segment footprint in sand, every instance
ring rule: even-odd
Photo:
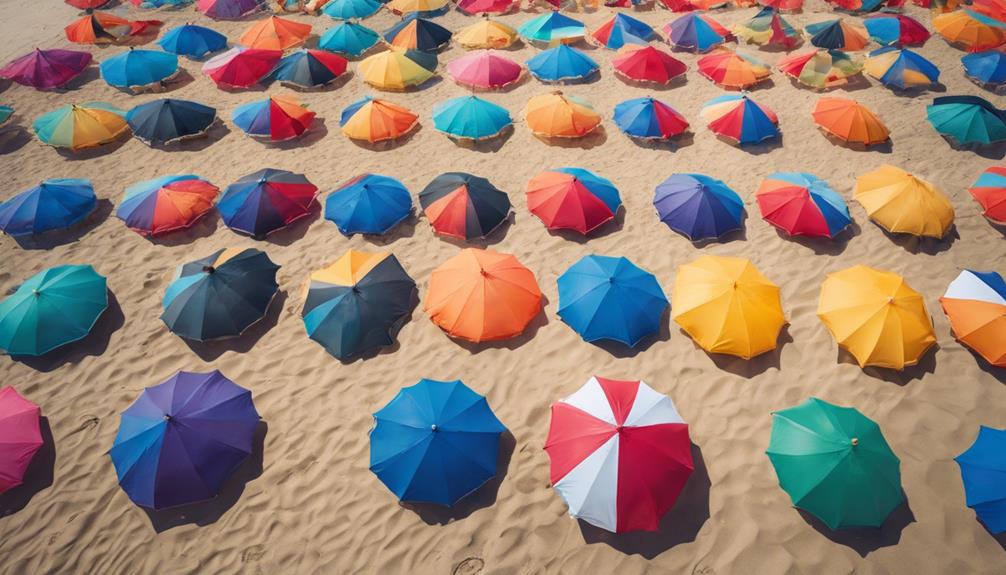
[[[454,570],[453,569],[452,575],[475,575],[483,570],[485,563],[481,558],[475,557],[469,557],[460,562]]]
[[[259,561],[265,554],[267,550],[264,545],[254,545],[247,548],[241,553],[241,563],[255,562]]]

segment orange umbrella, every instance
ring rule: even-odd
[[[950,44],[972,52],[994,49],[1006,43],[1006,29],[1003,28],[1004,24],[999,22],[993,18],[971,10],[965,9],[935,16],[932,21],[935,31]]]
[[[890,133],[886,126],[871,110],[854,100],[846,98],[834,97],[822,97],[818,101],[812,115],[816,124],[829,134],[847,143],[852,143],[870,146],[888,141]]]
[[[584,136],[597,128],[601,122],[601,118],[588,103],[572,96],[566,96],[560,91],[534,96],[528,103],[524,111],[525,120],[528,126],[534,134],[542,137],[575,138]]]
[[[698,62],[699,73],[721,87],[736,89],[744,89],[755,85],[769,78],[771,71],[767,65],[750,56],[725,48],[721,48],[714,52],[701,58]]]
[[[149,20],[131,21],[106,12],[96,12],[85,15],[64,28],[67,39],[74,43],[89,44],[112,43],[124,38],[143,34],[152,27],[160,26],[162,22],[155,20]]]
[[[284,18],[273,16],[252,25],[237,41],[242,45],[252,48],[274,50],[284,50],[302,44],[311,33],[312,26],[308,24],[303,24]]]
[[[427,297],[424,308],[432,320],[450,336],[476,342],[506,339],[520,334],[541,311],[541,293],[533,273],[510,254],[487,250],[468,248],[442,264],[431,273]]]

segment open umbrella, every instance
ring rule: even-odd
[[[847,228],[852,222],[847,205],[842,196],[833,190],[827,182],[811,174],[800,172],[775,172],[764,179],[755,194],[763,219],[790,235],[833,238]]]
[[[976,12],[990,17],[995,20],[1002,22],[1006,21],[1006,3],[1002,0],[972,0],[971,5],[971,9]]]
[[[334,81],[346,71],[348,61],[343,57],[324,50],[312,49],[302,49],[282,58],[274,70],[270,73],[270,77],[285,85],[305,89],[311,89],[324,87]]]
[[[932,22],[935,31],[953,46],[972,52],[994,49],[1006,44],[1006,23],[998,21],[986,15],[968,9],[964,9],[934,16]]]
[[[0,437],[4,438],[0,446],[0,494],[21,485],[27,470],[35,455],[44,443],[40,429],[40,411],[39,406],[24,398],[11,386],[0,387]]]
[[[131,47],[126,51],[101,62],[100,69],[102,77],[110,86],[135,91],[146,89],[162,85],[178,74],[179,70],[177,56],[168,52],[152,50],[135,49]]]
[[[721,48],[699,59],[698,63],[698,72],[718,86],[730,89],[746,89],[767,80],[771,74],[771,68],[753,57],[743,53],[739,53],[727,48]]]
[[[485,18],[460,30],[454,37],[455,41],[465,49],[503,49],[512,45],[518,37],[517,31],[501,22],[487,18]]]
[[[995,429],[982,425],[974,442],[966,451],[957,456],[955,460],[960,468],[961,478],[965,493],[967,506],[974,510],[978,518],[991,533],[998,534],[1006,531],[1006,492],[1001,481],[1006,465],[1006,430]]]
[[[240,44],[250,48],[265,50],[283,50],[303,44],[311,32],[312,26],[277,16],[271,16],[254,24],[237,40]]]
[[[40,234],[48,231],[68,228],[81,221],[94,210],[97,200],[90,180],[84,179],[59,178],[46,180],[0,203],[0,232],[14,237]]]
[[[342,233],[348,236],[358,233],[384,235],[411,214],[413,205],[410,192],[399,180],[386,176],[367,173],[359,176],[344,184],[327,197],[325,204],[325,218],[334,222]]]
[[[355,22],[342,22],[320,35],[318,48],[354,58],[360,57],[380,42],[381,38],[379,34],[373,30]]]
[[[725,43],[731,36],[730,31],[723,26],[709,15],[694,12],[683,15],[672,21],[663,28],[670,44],[679,49],[695,52],[705,52]]]
[[[434,52],[444,48],[449,44],[452,35],[451,31],[430,20],[424,19],[411,14],[387,30],[384,34],[384,39],[389,45],[408,50],[417,50],[425,52]]]
[[[446,13],[450,6],[449,0],[389,0],[385,5],[388,10],[395,14],[409,16],[429,17],[438,16]]]
[[[348,21],[366,18],[375,14],[381,9],[382,5],[378,0],[332,0],[326,3],[322,9],[322,13],[334,19]]]
[[[835,97],[821,97],[818,101],[812,114],[815,123],[828,134],[845,143],[859,144],[865,147],[889,141],[890,132],[884,123],[867,107],[852,99]]]
[[[527,61],[528,70],[534,77],[543,82],[572,82],[584,80],[593,76],[600,70],[597,62],[582,51],[562,44],[555,47],[545,50],[534,56]]]
[[[557,280],[559,299],[558,316],[586,341],[611,340],[620,342],[634,348],[643,338],[660,331],[662,313],[669,305],[666,297],[655,277],[626,258],[594,255],[586,255],[568,268]]]
[[[471,95],[458,97],[439,103],[434,106],[432,115],[435,129],[455,139],[466,140],[476,142],[496,137],[500,135],[512,125],[512,120],[508,111],[503,107],[478,97]]]
[[[186,56],[193,59],[201,59],[208,54],[222,50],[227,47],[227,37],[214,30],[201,26],[190,24],[185,24],[167,31],[157,43],[164,50],[173,54]]]
[[[863,23],[869,35],[870,39],[883,46],[899,45],[903,46],[910,45],[923,45],[930,36],[928,29],[922,24],[913,18],[903,14],[878,14],[865,19]]]
[[[456,83],[473,89],[492,90],[501,89],[519,81],[523,73],[523,66],[494,50],[477,50],[462,56],[450,62],[447,67],[449,73]]]
[[[657,36],[653,28],[644,22],[622,13],[616,13],[590,34],[591,38],[600,45],[608,49],[617,50],[628,44],[644,45]]]
[[[457,8],[461,11],[469,15],[504,14],[517,9],[520,4],[519,0],[461,0],[457,2]]]
[[[217,207],[225,224],[232,230],[260,238],[289,225],[295,221],[309,215],[318,192],[317,187],[308,181],[303,175],[283,170],[266,168],[245,176],[228,186],[217,202]]]
[[[66,4],[84,11],[97,9],[103,7],[111,1],[109,0],[63,0]]]
[[[436,233],[450,237],[465,240],[484,237],[501,225],[507,218],[511,210],[511,203],[506,193],[498,189],[487,179],[462,172],[448,172],[435,177],[418,196],[424,213]]]
[[[805,0],[758,0],[758,5],[765,7],[770,7],[781,12],[787,12],[792,13],[801,11]]]
[[[466,248],[436,268],[431,273],[424,308],[433,322],[450,336],[477,343],[511,338],[521,334],[541,311],[541,293],[533,273],[510,254],[484,249]]]
[[[848,83],[848,78],[854,76],[862,71],[862,62],[857,58],[845,52],[833,50],[817,49],[787,55],[778,62],[777,68],[785,74],[793,78],[803,85],[818,89],[824,89],[842,86]]]
[[[622,203],[617,188],[608,180],[588,170],[580,168],[559,168],[541,172],[529,181],[526,192],[526,198],[529,211],[543,221],[549,230],[562,229],[570,229],[586,235],[613,219]]]
[[[176,230],[188,228],[213,208],[213,203],[219,191],[217,187],[197,176],[189,174],[165,176],[135,184],[126,189],[124,197],[115,214],[131,229],[144,236],[154,236]]]
[[[129,133],[129,127],[125,119],[125,112],[109,104],[101,102],[90,102],[83,104],[69,104],[38,117],[31,125],[40,141],[53,147],[68,148],[73,152],[110,143]]]
[[[155,20],[147,20],[131,21],[120,17],[108,12],[91,12],[76,20],[64,28],[66,38],[72,42],[82,44],[106,44],[124,41],[132,37],[144,35],[160,26],[162,22]]]
[[[532,97],[524,108],[524,118],[529,129],[537,136],[549,138],[577,138],[585,136],[599,127],[602,119],[587,102],[576,97],[564,95],[560,90]]]
[[[0,105],[0,127],[4,126],[13,116],[15,111],[13,107],[6,105]]]
[[[50,90],[63,86],[81,74],[90,64],[92,57],[89,52],[57,49],[49,50],[35,50],[10,62],[0,70],[0,77],[40,90]]]
[[[216,109],[197,102],[167,98],[154,100],[137,106],[130,110],[125,117],[135,137],[150,145],[160,145],[203,136],[216,120]]]
[[[0,349],[13,356],[40,356],[59,347],[86,337],[108,305],[106,278],[100,275],[89,265],[61,265],[42,270],[17,287],[13,294],[0,301]]]
[[[685,73],[687,69],[686,65],[669,54],[653,46],[630,45],[621,49],[612,60],[612,65],[617,75],[630,81],[666,85]]]
[[[766,452],[776,472],[781,487],[790,497],[794,506],[816,516],[832,530],[856,527],[880,527],[891,512],[905,501],[901,485],[900,462],[886,441],[878,425],[854,408],[840,406],[812,397],[801,405],[774,412],[770,443]]]
[[[260,0],[197,0],[196,9],[211,18],[217,20],[224,20],[239,19],[246,15],[262,10],[265,4]]]
[[[798,30],[782,17],[775,8],[763,7],[750,19],[743,23],[735,24],[731,30],[732,34],[749,42],[757,45],[778,47],[788,50],[792,49],[802,42],[802,38]]]
[[[906,48],[902,49],[892,46],[871,52],[864,63],[864,71],[886,86],[903,90],[914,88],[928,88],[937,83],[940,73],[939,69],[933,64],[920,55]]]
[[[550,460],[550,482],[569,507],[569,515],[611,532],[656,531],[662,518],[674,505],[694,468],[688,426],[678,413],[671,398],[658,392],[642,381],[619,381],[595,376],[590,378],[580,389],[551,406],[551,420],[545,448]]]
[[[282,58],[282,52],[278,50],[265,50],[235,46],[235,47],[206,61],[202,67],[202,72],[213,80],[222,89],[247,88],[258,83],[269,74]]]
[[[684,235],[693,241],[716,239],[743,227],[744,205],[740,196],[720,180],[701,174],[692,174],[681,173],[672,175],[656,187],[653,202],[660,220],[673,230]]]
[[[418,124],[418,116],[406,108],[382,99],[374,99],[368,95],[341,111],[340,124],[343,134],[354,140],[361,140],[373,143],[400,138],[414,129]]]
[[[905,233],[921,237],[943,238],[954,223],[954,207],[944,195],[928,182],[895,166],[884,165],[879,168],[858,177],[853,198],[862,205],[872,220],[891,233]]]
[[[954,335],[957,340],[980,355],[993,366],[1006,367],[1006,284],[1001,275],[995,272],[979,272],[965,269],[950,284],[940,300],[941,305],[950,323]]]
[[[517,31],[521,38],[530,43],[553,46],[559,43],[571,43],[583,39],[586,34],[586,29],[582,22],[564,15],[556,9],[540,15],[522,24]]]
[[[982,207],[984,216],[992,222],[1001,225],[1006,225],[1006,168],[993,166],[986,169],[972,185],[968,190],[971,195]]]
[[[992,89],[997,89],[1006,83],[1006,53],[997,50],[986,51],[968,54],[962,57],[961,60],[966,76],[974,82],[982,86]]]
[[[869,34],[863,25],[840,19],[834,19],[810,24],[805,27],[805,32],[810,38],[810,43],[817,47],[834,50],[855,51],[864,49],[869,42]]]
[[[936,131],[958,146],[974,144],[979,145],[993,144],[1006,140],[1006,115],[985,99],[975,96],[949,96],[935,98],[932,104],[927,106],[927,119]]]
[[[437,66],[437,57],[433,54],[412,50],[406,50],[394,48],[370,56],[361,61],[358,66],[358,73],[366,83],[381,90],[392,91],[400,91],[423,84],[434,76]]]
[[[709,129],[715,134],[723,137],[739,145],[754,144],[779,136],[777,115],[769,108],[759,104],[748,97],[746,93],[740,94],[728,94],[717,97],[706,103],[700,111],[700,115],[707,123]]]
[[[615,123],[623,133],[633,138],[644,140],[666,140],[682,134],[688,129],[689,125],[686,119],[669,105],[659,100],[647,96],[632,99],[621,102],[615,106],[613,119]]]
[[[287,141],[301,136],[309,129],[315,118],[315,113],[303,106],[298,99],[291,94],[275,94],[264,100],[256,101],[236,107],[232,115],[232,121],[247,135],[267,141],[274,142]]]

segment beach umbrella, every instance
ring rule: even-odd
[[[920,55],[908,49],[901,49],[892,46],[880,49],[870,53],[864,64],[864,71],[886,86],[903,90],[913,88],[927,88],[937,83],[940,73],[939,69],[929,61]]]
[[[900,461],[886,441],[878,425],[854,408],[839,406],[813,397],[800,405],[774,412],[770,442],[766,452],[775,470],[781,487],[790,497],[794,506],[815,516],[831,530],[858,527],[880,527],[891,512],[905,502],[901,484]]]
[[[687,69],[687,65],[661,50],[650,45],[644,46],[630,45],[620,49],[612,61],[612,65],[617,75],[630,81],[666,85],[685,73]]]
[[[279,81],[284,85],[307,89],[320,88],[334,81],[346,71],[348,61],[343,57],[324,50],[314,49],[302,49],[282,58],[270,74],[271,78]]]
[[[439,103],[434,106],[432,115],[435,129],[453,138],[477,142],[499,136],[512,125],[512,120],[508,111],[503,107],[478,97],[471,95],[458,97]]]
[[[308,336],[320,344],[333,356],[344,361],[359,355],[394,343],[394,334],[411,313],[416,284],[403,268],[395,256],[389,253],[375,253],[350,250],[328,267],[312,272],[302,316]]]
[[[964,9],[934,16],[932,22],[935,31],[950,44],[955,47],[972,52],[994,49],[1006,44],[1006,23],[998,21],[990,17],[968,9]]]
[[[303,175],[283,170],[266,168],[245,176],[228,186],[217,202],[217,207],[225,224],[234,231],[244,233],[256,238],[263,237],[309,215],[318,191],[317,187],[309,182]]]
[[[600,70],[597,62],[582,51],[562,44],[555,47],[545,50],[530,58],[527,62],[528,69],[532,76],[543,82],[572,82],[584,80],[593,76]]]
[[[864,207],[870,219],[891,233],[904,233],[922,237],[943,238],[954,223],[954,208],[950,201],[938,190],[928,182],[895,166],[884,165],[879,168],[858,177],[853,198]]]
[[[131,47],[126,51],[115,56],[111,57],[100,63],[101,76],[109,85],[118,88],[136,91],[158,86],[167,81],[179,73],[178,60],[176,55],[162,51],[137,49]]]
[[[999,87],[1006,83],[1006,54],[998,50],[989,50],[965,55],[961,59],[966,76],[977,84],[994,89]]]
[[[411,14],[387,30],[384,34],[385,41],[390,45],[403,49],[427,52],[434,52],[446,47],[449,43],[452,35],[451,31],[430,20],[420,18]]]
[[[1006,284],[1001,275],[995,272],[982,272],[965,269],[950,284],[940,300],[941,306],[949,321],[955,338],[981,356],[992,365],[999,367],[1006,367]]]
[[[128,187],[116,214],[129,228],[144,236],[154,236],[176,230],[188,228],[204,215],[210,211],[219,191],[217,187],[195,175],[188,174],[165,176],[138,183]]]
[[[206,61],[202,67],[202,72],[213,80],[221,89],[247,88],[257,84],[271,72],[281,59],[283,53],[278,50],[265,50],[235,46],[229,50]]]
[[[927,106],[927,119],[934,129],[956,145],[961,146],[973,144],[980,145],[988,145],[1006,140],[1006,118],[1003,113],[986,100],[976,96],[948,96],[935,98],[932,104]]]
[[[97,200],[90,180],[84,179],[59,178],[45,180],[33,187],[21,192],[0,204],[0,232],[14,237],[40,234],[48,231],[68,228],[78,223],[94,210]]]
[[[488,179],[461,172],[448,172],[435,177],[419,195],[420,204],[435,233],[463,240],[468,240],[485,237],[502,224],[507,218],[511,210],[511,203],[506,193],[498,189]]]
[[[780,331],[787,323],[781,306],[778,287],[764,276],[748,259],[736,257],[704,256],[692,262],[680,266],[677,271],[672,299],[674,303],[672,318],[705,352],[732,355],[746,360],[775,349]]]
[[[343,134],[352,139],[365,141],[372,143],[400,138],[414,129],[418,124],[418,116],[408,109],[385,100],[377,99],[366,96],[341,111],[340,124]]]
[[[238,43],[249,48],[264,50],[283,50],[303,44],[311,32],[312,26],[277,16],[271,16],[266,19],[258,21],[246,30],[238,40]]]
[[[551,138],[576,138],[585,136],[596,129],[601,124],[601,118],[587,102],[576,97],[564,95],[560,90],[532,97],[524,109],[524,115],[527,126],[536,136]]]
[[[39,406],[24,398],[11,386],[0,387],[0,437],[4,438],[0,446],[0,494],[5,492],[22,484],[26,472],[35,455],[44,443],[40,428],[40,411]]]
[[[954,458],[961,470],[961,478],[965,493],[967,506],[974,510],[978,518],[991,533],[998,534],[1006,531],[1006,490],[1003,486],[1002,476],[1006,467],[1006,430],[1000,430],[982,425],[974,442],[966,451]]]
[[[347,21],[361,19],[369,17],[375,14],[381,9],[382,5],[378,0],[332,0],[326,3],[322,9],[322,13],[334,19]]]
[[[500,89],[519,81],[523,73],[523,68],[516,62],[494,50],[477,50],[462,56],[449,63],[447,67],[449,73],[458,84],[475,89]]]
[[[926,27],[912,17],[902,14],[878,14],[865,19],[863,23],[869,34],[869,38],[882,46],[901,45],[922,45],[929,39],[930,33]]]
[[[842,196],[833,190],[827,182],[809,173],[797,172],[775,172],[764,179],[755,194],[763,219],[790,235],[833,238],[847,228],[852,222],[847,205]]]
[[[238,106],[232,114],[232,121],[247,135],[267,141],[278,142],[290,140],[301,136],[309,129],[315,118],[315,113],[303,106],[295,96],[288,94],[277,94],[265,99]]]
[[[131,21],[107,12],[93,12],[84,15],[64,28],[66,38],[72,42],[82,44],[103,44],[114,43],[135,36],[142,35],[161,25],[160,21],[150,20]]]
[[[842,86],[848,83],[848,78],[860,73],[862,69],[862,62],[857,58],[845,52],[833,50],[819,49],[814,49],[792,54],[783,57],[777,64],[778,69],[788,76],[797,80],[800,84],[819,89],[824,89]]]
[[[380,34],[360,24],[353,22],[342,22],[327,31],[319,38],[318,48],[355,58],[361,56],[380,42]]]
[[[378,89],[389,91],[402,91],[408,88],[421,85],[434,76],[437,65],[437,59],[435,55],[429,53],[412,50],[406,50],[394,48],[370,56],[360,62],[358,66],[358,72],[366,83]]]
[[[756,0],[759,6],[772,8],[781,12],[801,12],[805,0]]]
[[[744,205],[740,196],[720,180],[700,174],[690,174],[680,173],[672,175],[656,187],[653,202],[660,220],[670,228],[694,241],[716,239],[743,227]]]
[[[834,19],[810,24],[805,27],[805,32],[810,38],[810,43],[817,47],[834,50],[855,51],[864,49],[869,42],[869,36],[865,27],[858,23],[854,23],[841,19]]]
[[[556,9],[540,15],[522,24],[517,31],[521,38],[530,43],[544,44],[552,46],[559,43],[571,43],[583,39],[586,34],[586,29],[582,22],[564,15]]]
[[[45,269],[31,277],[19,286],[13,294],[0,301],[0,350],[11,356],[39,356],[59,347],[86,337],[107,307],[108,297],[105,277],[101,276],[89,265],[61,265]]]
[[[449,0],[390,0],[384,6],[394,14],[410,16],[431,17],[444,14],[448,9],[450,4]]]
[[[620,130],[630,137],[645,140],[666,140],[684,133],[689,127],[687,120],[679,113],[666,103],[648,96],[623,101],[615,106],[613,119]]]
[[[698,64],[698,70],[700,74],[719,86],[730,89],[744,89],[755,85],[769,78],[771,71],[770,67],[751,56],[725,48],[721,48],[699,59]]]
[[[126,120],[135,136],[149,145],[160,145],[202,136],[216,122],[216,109],[193,101],[166,98],[154,100],[137,106],[126,113]]]
[[[626,45],[644,45],[657,36],[653,28],[644,22],[622,13],[616,13],[590,34],[591,38],[600,45],[608,49],[617,50]]]
[[[827,133],[846,143],[860,144],[866,146],[878,144],[888,141],[890,133],[885,124],[867,107],[852,99],[833,97],[820,97],[812,114],[815,123]]]
[[[40,116],[33,122],[32,127],[40,141],[54,147],[67,148],[74,152],[84,149],[94,147],[113,142],[130,131],[125,119],[125,112],[109,104],[101,102],[89,102],[82,104],[69,104]]]
[[[0,70],[0,77],[40,90],[49,90],[63,86],[81,74],[90,64],[92,57],[89,52],[61,49],[43,50],[37,49],[10,62]]]
[[[239,19],[246,15],[262,10],[264,7],[262,0],[197,0],[196,9],[214,20]]]
[[[1006,225],[1006,168],[993,166],[986,169],[972,185],[968,190],[971,195],[982,207],[984,216],[995,224]]]
[[[670,44],[679,49],[695,52],[705,52],[726,42],[731,36],[729,31],[710,16],[702,13],[693,12],[684,15],[672,21],[663,28]]]
[[[518,35],[516,30],[499,21],[484,18],[473,24],[462,29],[454,36],[454,40],[465,49],[503,49],[512,45],[517,39]]]
[[[451,337],[478,343],[512,338],[522,333],[534,318],[541,313],[541,293],[533,273],[510,254],[484,249],[466,248],[433,270],[431,274],[424,308],[431,320]]]
[[[970,3],[972,11],[979,13],[1001,22],[1006,21],[1006,3],[1002,0],[973,0]]]
[[[519,7],[519,0],[459,0],[457,4],[458,9],[463,12],[470,15],[485,14],[504,14],[513,11]]]
[[[736,37],[757,45],[778,47],[790,50],[802,42],[801,34],[772,7],[763,7],[750,19],[742,23],[735,24],[731,30],[732,34]]]
[[[706,103],[700,111],[700,115],[706,122],[712,132],[740,145],[753,144],[779,136],[777,115],[771,109],[752,100],[745,94],[727,94],[715,98]]]
[[[490,408],[485,398],[469,388],[459,380],[448,382],[422,379],[415,385],[401,389],[394,399],[373,415],[375,423],[370,433],[370,469],[399,500],[452,506],[496,475],[500,436],[506,429]]]
[[[613,340],[634,348],[643,338],[660,331],[663,312],[669,305],[665,295],[655,277],[626,258],[595,255],[586,255],[568,268],[557,280],[559,299],[558,316],[586,341]]]
[[[118,432],[109,453],[116,470],[119,484],[135,504],[152,509],[164,509],[211,499],[217,496],[226,480],[235,472],[253,451],[254,434],[260,419],[253,402],[251,392],[228,379],[218,371],[202,373],[180,371],[163,383],[143,390],[135,402],[122,413]]]
[[[921,294],[914,290],[897,274],[860,265],[828,274],[822,285],[817,314],[841,347],[853,355],[861,367],[874,366],[900,370],[907,366],[915,365],[936,340],[931,320]]]
[[[201,26],[190,24],[184,24],[168,31],[157,43],[165,52],[186,56],[193,59],[201,59],[208,54],[222,50],[227,47],[227,37],[214,30]]]
[[[550,459],[550,482],[566,503],[571,516],[611,532],[657,531],[662,517],[672,508],[694,469],[688,426],[678,413],[671,398],[658,392],[642,381],[620,381],[594,376],[575,392],[552,405],[549,431],[544,447]]]
[[[13,115],[15,111],[13,107],[5,105],[0,105],[0,127],[7,123]]]
[[[608,180],[588,170],[580,168],[559,168],[541,172],[532,178],[527,185],[526,196],[528,210],[542,221],[549,230],[564,229],[574,230],[583,235],[587,235],[607,222],[613,220],[622,202],[617,188]]]
[[[93,10],[100,8],[110,2],[110,0],[63,0],[68,5],[77,8],[82,11]]]
[[[279,266],[271,261],[266,253],[252,248],[227,248],[179,266],[172,281],[167,288],[163,299],[161,319],[172,333],[187,339],[203,342],[239,336],[264,317],[271,302],[278,291],[276,276]]]
[[[367,173],[357,177],[344,184],[329,195],[325,203],[325,219],[333,221],[344,235],[350,236],[357,233],[366,234],[384,235],[410,215],[413,207],[411,193],[399,180],[386,176]]]

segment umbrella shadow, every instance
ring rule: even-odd
[[[607,134],[603,125],[598,125],[598,127],[589,133],[577,138],[572,138],[550,137],[532,134],[539,140],[547,145],[564,148],[577,148],[585,150],[592,149],[605,143],[607,139]]]
[[[654,334],[649,334],[638,341],[634,347],[621,342],[609,339],[601,339],[587,342],[607,352],[617,358],[632,358],[645,351],[658,342],[670,341],[671,336],[669,324],[671,309],[669,304],[662,313],[660,320],[660,329]]]
[[[161,81],[152,86],[135,90],[128,87],[114,87],[120,92],[131,95],[152,94],[163,94],[179,90],[194,82],[195,78],[184,68],[179,67],[177,72],[171,77]]]
[[[771,369],[780,370],[782,349],[794,340],[789,331],[788,323],[780,331],[778,335],[775,348],[750,359],[746,359],[726,354],[705,352],[718,369],[744,378],[751,379]],[[694,344],[697,349],[698,344]]]
[[[915,380],[921,380],[925,375],[934,373],[936,363],[935,359],[939,347],[938,343],[929,348],[915,365],[907,366],[901,371],[893,369],[873,366],[862,368],[863,373],[867,376],[900,386],[904,386]],[[858,366],[859,365],[852,354],[839,347],[838,362],[850,364]]]
[[[741,145],[730,139],[719,135],[715,136],[719,139],[739,149],[752,155],[758,155],[767,154],[783,147],[784,134],[779,132],[777,136],[755,143]]]
[[[216,231],[217,227],[218,214],[213,209],[197,219],[189,227],[179,230],[175,230],[162,235],[150,236],[143,236],[149,241],[154,244],[162,246],[171,247],[183,245],[191,243],[198,239],[209,237]]]
[[[893,151],[893,142],[889,139],[884,142],[868,145],[858,142],[846,142],[829,132],[818,127],[820,133],[824,135],[825,139],[831,144],[836,147],[840,147],[859,152],[874,152],[882,154],[891,154]]]
[[[855,92],[871,88],[872,84],[860,73],[848,78],[846,83],[840,86],[836,86],[832,91],[839,90],[845,92]]]
[[[201,526],[210,525],[218,520],[237,503],[248,483],[262,475],[263,467],[265,438],[268,432],[268,423],[260,420],[254,432],[252,452],[223,485],[219,494],[214,499],[161,510],[143,509],[156,533],[160,533],[179,526],[190,524]]]
[[[203,342],[182,338],[188,347],[205,362],[212,362],[228,351],[236,353],[246,353],[251,351],[264,334],[273,328],[278,322],[288,296],[286,291],[278,289],[264,315],[241,334],[235,337],[225,339]]]
[[[513,123],[502,129],[498,134],[490,138],[476,141],[474,140],[453,137],[448,134],[448,138],[459,148],[481,153],[494,153],[498,152],[514,133]]]
[[[53,434],[47,417],[43,416],[40,419],[40,431],[43,443],[34,456],[25,473],[22,484],[1,494],[0,495],[0,517],[11,515],[25,508],[34,496],[54,484],[54,469],[56,458],[56,449]]]
[[[94,65],[90,65],[81,72],[81,73],[56,90],[63,93],[75,91],[81,89],[84,85],[101,78],[100,70],[98,66]]]
[[[354,75],[351,69],[347,70],[331,81],[325,84],[318,86],[303,86],[291,83],[280,81],[276,81],[271,78],[267,79],[270,85],[278,84],[280,88],[303,94],[321,94],[336,91],[349,82]],[[346,56],[339,54],[344,58]]]
[[[325,119],[321,117],[316,116],[309,129],[304,132],[300,137],[275,143],[266,142],[266,144],[277,149],[287,150],[310,147],[326,136],[328,132]]]
[[[956,151],[971,152],[983,158],[993,160],[1002,160],[1006,155],[1006,142],[1000,142],[988,145],[972,144],[959,144],[952,139],[944,135],[944,138],[952,149]]]
[[[623,205],[616,212],[613,219],[603,224],[594,230],[587,234],[582,234],[576,230],[568,229],[557,229],[547,230],[550,235],[572,242],[580,244],[584,244],[593,239],[598,239],[615,233],[623,229],[626,210]]]
[[[694,144],[694,133],[687,131],[677,136],[666,139],[646,139],[627,136],[632,143],[638,147],[646,149],[657,150],[664,150],[670,152],[675,152]]]
[[[253,238],[256,239],[261,239],[269,243],[281,246],[287,246],[291,245],[296,241],[302,239],[307,233],[312,224],[320,218],[322,211],[321,203],[316,200],[311,205],[308,214],[293,221],[287,225],[267,235],[263,238]]]
[[[584,541],[588,544],[603,543],[627,555],[639,555],[647,559],[652,559],[678,545],[695,541],[700,530],[710,517],[709,502],[711,483],[700,447],[693,443],[691,447],[694,469],[679,496],[674,506],[661,520],[657,531],[645,532],[612,533],[580,520],[578,522]]]
[[[886,86],[893,95],[903,98],[913,98],[922,97],[926,92],[939,93],[945,93],[947,90],[946,86],[938,82],[936,82],[928,86],[918,87],[910,87],[902,89],[894,86]]]
[[[363,234],[362,237],[368,242],[380,246],[386,246],[391,244],[400,239],[405,239],[413,237],[419,220],[418,216],[412,211],[409,216],[397,224],[390,230],[386,233],[382,235],[370,234]]]
[[[19,150],[29,143],[33,138],[31,132],[25,127],[18,125],[14,125],[8,129],[0,130],[0,155],[5,155],[13,153]]]
[[[497,471],[494,476],[450,507],[430,503],[400,502],[401,506],[417,514],[421,520],[430,525],[445,525],[453,521],[464,519],[476,511],[494,505],[497,499],[499,488],[507,473],[516,445],[516,439],[508,428],[501,434],[497,460]]]
[[[113,153],[127,143],[131,138],[128,132],[120,136],[114,141],[94,147],[81,150],[75,152],[67,148],[58,147],[54,148],[58,154],[68,161],[84,161],[91,160]]]
[[[861,228],[854,220],[852,223],[832,238],[812,236],[790,235],[783,230],[773,226],[779,238],[788,241],[798,244],[811,250],[817,255],[837,256],[843,253],[852,239],[861,234]]]
[[[683,87],[688,84],[687,74],[683,73],[670,79],[667,83],[635,80],[627,77],[621,74],[615,73],[614,75],[625,85],[636,88],[661,92]]]
[[[95,208],[80,222],[68,228],[50,231],[35,235],[19,236],[13,238],[20,247],[26,250],[47,250],[62,245],[78,241],[82,237],[96,228],[107,219],[112,212],[113,205],[108,199],[102,198],[96,201]]]
[[[936,255],[950,249],[960,236],[955,224],[952,224],[950,228],[942,238],[938,239],[927,237],[923,237],[905,233],[892,233],[875,222],[874,223],[892,242],[910,253],[915,254]]]
[[[973,355],[977,364],[980,369],[994,378],[1002,384],[1006,384],[1006,368],[998,367],[992,364],[977,352],[964,344],[963,348]]]
[[[545,310],[549,302],[547,297],[542,293],[541,298],[541,308],[519,335],[506,339],[480,342],[476,343],[460,339],[451,338],[455,343],[473,355],[488,349],[502,349],[515,350],[534,338],[539,329],[549,323]],[[451,337],[444,332],[445,337]]]
[[[230,133],[230,129],[224,121],[218,117],[202,135],[177,141],[166,144],[159,144],[151,145],[150,147],[167,152],[194,152],[201,151],[220,140]]]
[[[865,558],[868,554],[881,548],[897,545],[900,541],[903,530],[910,524],[916,521],[906,496],[903,491],[904,502],[891,513],[880,527],[874,528],[867,527],[832,530],[819,519],[806,511],[798,509],[800,516],[814,529],[833,542],[849,547]]]

